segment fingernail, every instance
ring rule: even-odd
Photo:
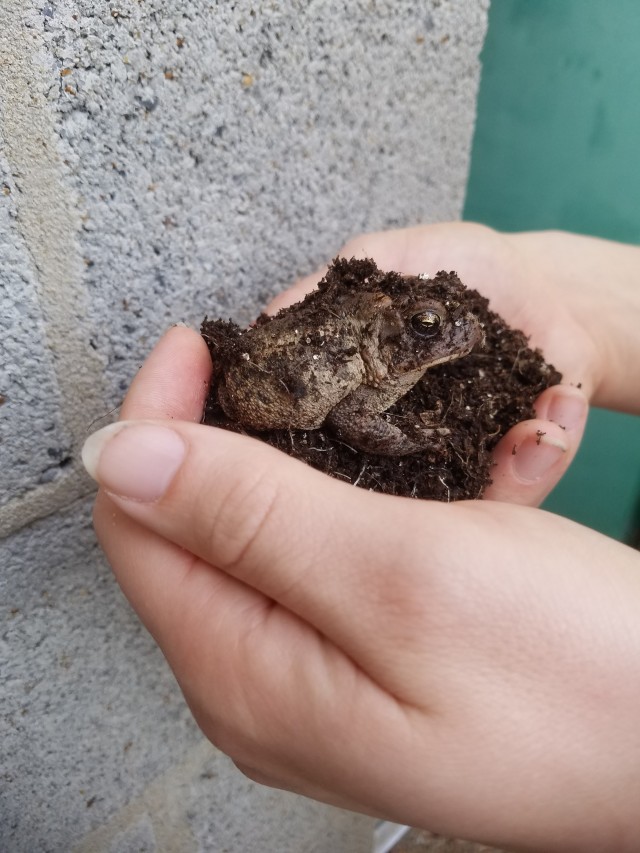
[[[531,483],[541,480],[566,452],[568,448],[565,444],[557,439],[540,433],[537,437],[528,438],[514,449],[514,472],[521,481]]]
[[[582,425],[584,421],[588,404],[583,394],[579,390],[570,388],[566,386],[563,388],[558,387],[557,391],[550,403],[547,415],[547,419],[570,431]]]
[[[88,473],[108,491],[118,496],[141,502],[155,502],[164,495],[183,461],[186,454],[186,446],[179,434],[170,428],[142,422],[124,421],[107,426],[88,438],[82,450],[82,459]]]

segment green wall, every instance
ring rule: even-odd
[[[559,228],[640,244],[640,0],[496,0],[492,1],[483,60],[483,71],[465,217],[508,231]],[[544,506],[627,542],[637,534],[640,485],[640,419],[595,409],[589,419],[586,438],[573,467]]]

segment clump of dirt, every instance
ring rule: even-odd
[[[229,419],[220,406],[217,388],[226,364],[241,351],[243,332],[235,323],[205,318],[201,332],[209,347],[215,367],[203,422],[256,437],[325,473],[362,488],[393,495],[445,501],[480,498],[491,481],[492,450],[503,435],[517,422],[534,417],[534,401],[543,390],[562,381],[560,372],[546,362],[541,352],[530,348],[523,332],[512,328],[489,307],[488,300],[476,291],[462,287],[455,273],[442,272],[428,282],[436,299],[453,289],[466,307],[484,326],[485,340],[483,347],[458,360],[432,367],[406,395],[387,410],[386,416],[398,423],[407,418],[414,419],[424,412],[439,412],[437,426],[448,432],[435,450],[398,457],[360,452],[340,441],[329,429],[252,431]],[[319,288],[301,303],[282,310],[279,315],[313,309],[319,300],[331,299],[342,287],[371,289],[372,279],[381,291],[391,296],[404,285],[402,275],[381,272],[373,261],[336,259]],[[273,319],[261,314],[257,325],[265,326]]]

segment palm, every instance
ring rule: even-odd
[[[504,235],[482,226],[465,223],[452,223],[371,235],[351,242],[342,253],[369,254],[384,268],[412,274],[423,271],[431,274],[441,269],[455,269],[467,286],[476,289],[489,299],[492,308],[502,315],[509,324],[524,331],[530,338],[532,346],[540,348],[544,354],[563,374],[565,383],[583,386],[589,395],[595,383],[596,347],[589,333],[567,304],[567,295],[553,286],[541,268],[529,262],[528,253],[523,251],[516,235]]]

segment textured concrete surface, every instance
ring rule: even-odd
[[[282,794],[257,789],[201,740],[159,653],[129,612],[96,549],[88,521],[91,485],[79,466],[79,447],[94,423],[107,421],[151,345],[171,321],[198,324],[205,313],[249,321],[276,290],[329,259],[347,238],[366,230],[459,217],[465,188],[488,0],[430,0],[218,2],[211,0],[109,0],[2,0],[0,7],[0,533],[0,716],[2,751],[0,849],[18,850],[358,851],[370,836],[371,822]]]
[[[89,521],[90,505],[88,501],[19,532],[3,544],[0,590],[4,618],[0,643],[0,744],[0,851],[118,851],[221,851],[306,850],[323,853],[342,849],[364,853],[370,849],[371,821],[252,784],[202,738],[158,649],[123,600],[97,548]],[[24,566],[37,566],[37,584]]]
[[[15,226],[16,209],[12,197],[6,197],[0,209],[0,257],[2,261],[2,290],[0,318],[0,337],[2,352],[0,363],[0,392],[7,395],[5,407],[0,413],[0,464],[2,471],[2,487],[0,505],[23,495],[30,489],[52,482],[62,475],[65,464],[71,454],[71,437],[61,418],[62,403],[52,356],[44,338],[45,320],[39,300],[36,278],[24,244]],[[0,180],[5,187],[15,189],[7,163],[0,158]],[[28,432],[18,426],[20,419],[31,424]]]

